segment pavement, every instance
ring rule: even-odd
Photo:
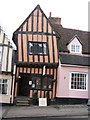
[[[13,105],[15,106],[6,106],[0,107],[1,113],[0,111],[1,115],[1,118],[16,118],[31,117],[39,117],[43,116],[41,117],[50,116],[58,116],[63,117],[67,116],[65,117],[70,116],[68,117],[73,116],[87,116],[88,118],[88,114],[87,105],[52,105],[43,107],[37,106],[17,106]]]

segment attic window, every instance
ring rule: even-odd
[[[80,53],[80,45],[71,45],[71,52],[78,53]]]

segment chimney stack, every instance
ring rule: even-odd
[[[52,13],[50,11],[49,16],[51,18]]]
[[[50,12],[49,15],[49,19],[52,24],[56,24],[61,25],[61,18],[57,17],[52,17],[52,12]]]

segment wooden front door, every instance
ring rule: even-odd
[[[18,96],[29,96],[29,90],[30,92],[29,84],[29,80],[27,76],[23,75],[23,77],[22,75],[20,79],[19,77],[18,84]]]

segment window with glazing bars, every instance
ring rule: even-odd
[[[87,88],[87,74],[83,73],[71,73],[71,89],[77,89],[86,90]]]
[[[48,49],[47,44],[46,42],[29,42],[29,54],[42,54],[46,55],[48,53]]]
[[[0,79],[0,94],[7,94],[8,88],[8,86],[7,79]]]

